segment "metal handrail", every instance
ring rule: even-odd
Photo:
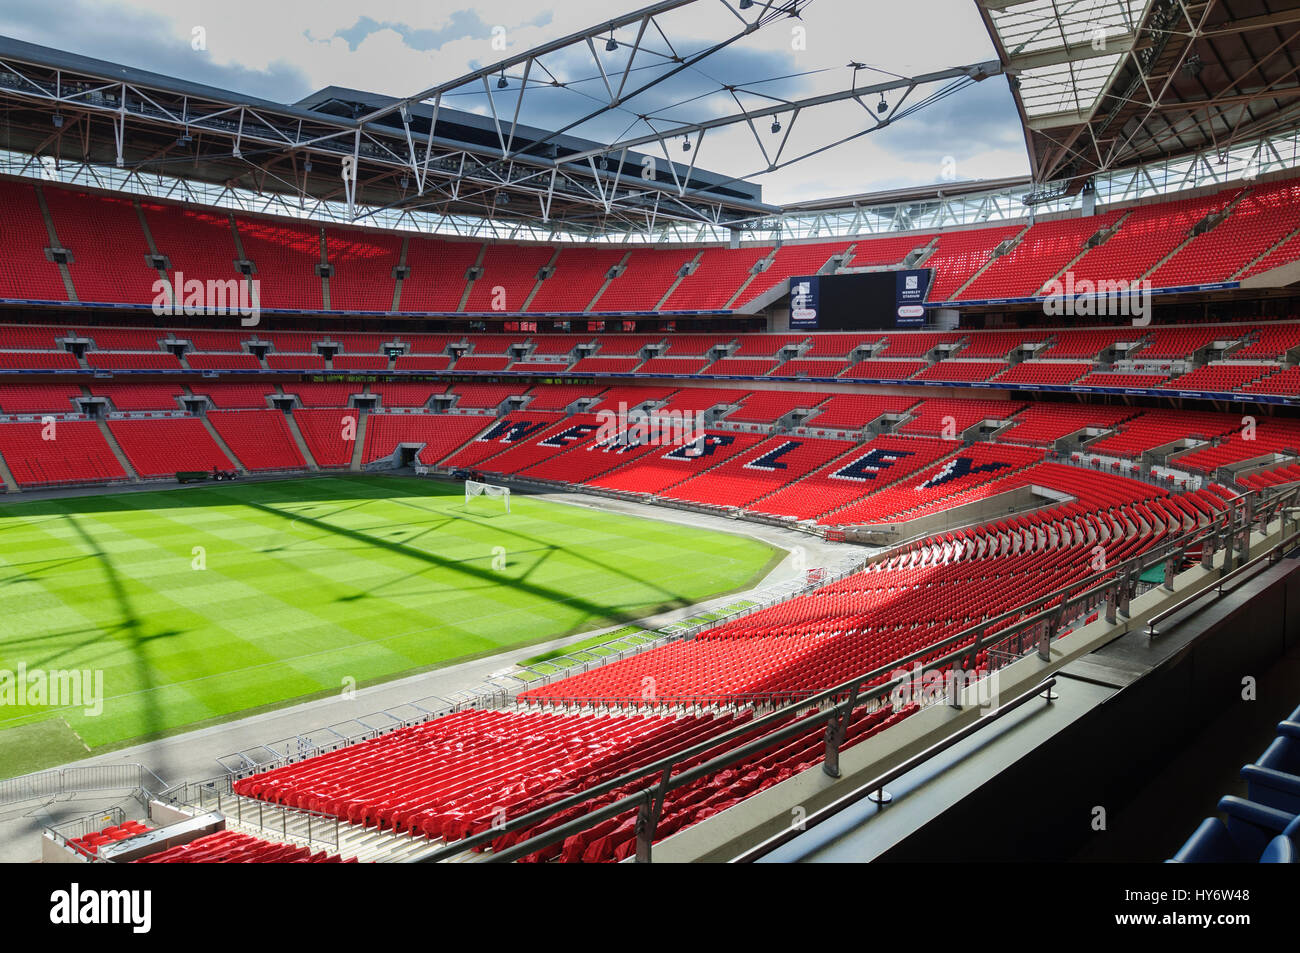
[[[1033,688],[940,740],[930,747],[829,804],[800,822],[732,859],[729,863],[751,863],[763,857],[857,802],[879,791],[883,795],[885,786],[1015,710],[1034,698],[1042,697],[1050,704],[1054,697],[1051,692],[1057,680],[1054,675]]]
[[[1276,561],[1278,553],[1300,542],[1300,531],[1296,531],[1278,542],[1273,546],[1222,576],[1215,585],[1200,590],[1150,618],[1147,625],[1147,633],[1149,637],[1160,636],[1157,625],[1178,614],[1203,599],[1207,593],[1214,592],[1221,596],[1228,584],[1264,562],[1272,563]]]

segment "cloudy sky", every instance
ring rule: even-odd
[[[534,0],[314,0],[60,0],[6,0],[0,7],[0,34],[281,102],[293,102],[322,87],[333,84],[401,97],[508,56],[596,24],[596,11],[631,10],[649,0],[601,5],[565,0],[540,5]],[[573,133],[605,142],[737,110],[736,98],[718,89],[724,83],[743,87],[735,95],[748,107],[844,89],[852,76],[851,60],[871,67],[857,77],[862,84],[993,59],[995,55],[972,0],[909,0],[905,4],[866,0],[811,0],[801,19],[776,21],[613,113],[576,128]],[[995,178],[1027,172],[1024,141],[1005,79],[997,77],[972,86],[891,125],[804,162],[759,177],[767,202],[781,203],[959,179]],[[590,53],[583,46],[545,61],[567,88],[530,90],[522,113],[532,125],[555,129],[588,113],[605,90]],[[702,0],[663,19],[675,52],[687,56],[734,33],[740,22],[718,0]],[[871,111],[852,101],[803,114],[788,131],[787,158],[872,126]],[[698,165],[731,176],[753,174],[768,164],[748,126],[740,125],[710,134],[699,147]],[[623,30],[616,53],[595,45],[606,72],[625,64],[633,34]],[[497,112],[513,113],[520,77],[512,73],[507,91],[493,90]],[[490,111],[486,94],[461,95],[452,105],[482,113]],[[641,82],[664,70],[651,55],[637,60]],[[769,130],[767,120],[757,133],[770,155],[783,136]],[[916,89],[906,106],[920,101],[940,87]],[[668,52],[663,40],[655,37],[651,52]]]

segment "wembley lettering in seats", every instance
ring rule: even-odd
[[[1008,468],[1012,465],[1004,462],[992,462],[976,465],[971,457],[963,456],[958,456],[949,461],[939,473],[919,485],[917,489],[926,489],[936,487],[946,483],[969,475],[994,472]]]
[[[538,445],[550,448],[563,448],[582,440],[598,429],[595,425],[582,424],[570,427],[543,440],[539,441]]]
[[[598,450],[605,453],[611,452],[622,454],[646,446],[649,442],[633,431],[623,431],[608,437],[599,437],[585,448],[587,451]]]
[[[830,475],[832,479],[838,479],[858,481],[875,480],[878,473],[888,469],[901,460],[915,454],[910,451],[875,449],[853,461]]]
[[[802,441],[791,440],[784,443],[756,459],[744,464],[744,468],[769,471],[787,470],[787,465],[780,459],[803,445]]]
[[[713,455],[717,448],[729,446],[735,439],[734,435],[722,434],[705,434],[691,443],[677,448],[664,455],[665,459],[684,459],[688,460]]]
[[[547,422],[514,421],[507,419],[503,419],[478,438],[478,442],[486,442],[499,439],[503,443],[512,443],[521,441],[528,438],[547,426]]]

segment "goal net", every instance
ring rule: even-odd
[[[510,512],[510,488],[470,480],[466,480],[465,485],[465,502],[467,506],[471,499],[478,496],[499,497],[504,498],[506,514]]]

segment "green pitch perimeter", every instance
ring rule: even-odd
[[[517,496],[506,516],[502,499],[478,497],[466,505],[461,485],[379,476],[346,476],[0,504],[0,678],[20,670],[102,670],[104,711],[92,717],[79,708],[0,704],[0,778],[67,760],[70,743],[83,752],[159,735],[293,700],[335,693],[353,678],[358,686],[691,604],[757,583],[781,555],[775,548],[750,538]],[[42,752],[59,752],[53,763]]]

